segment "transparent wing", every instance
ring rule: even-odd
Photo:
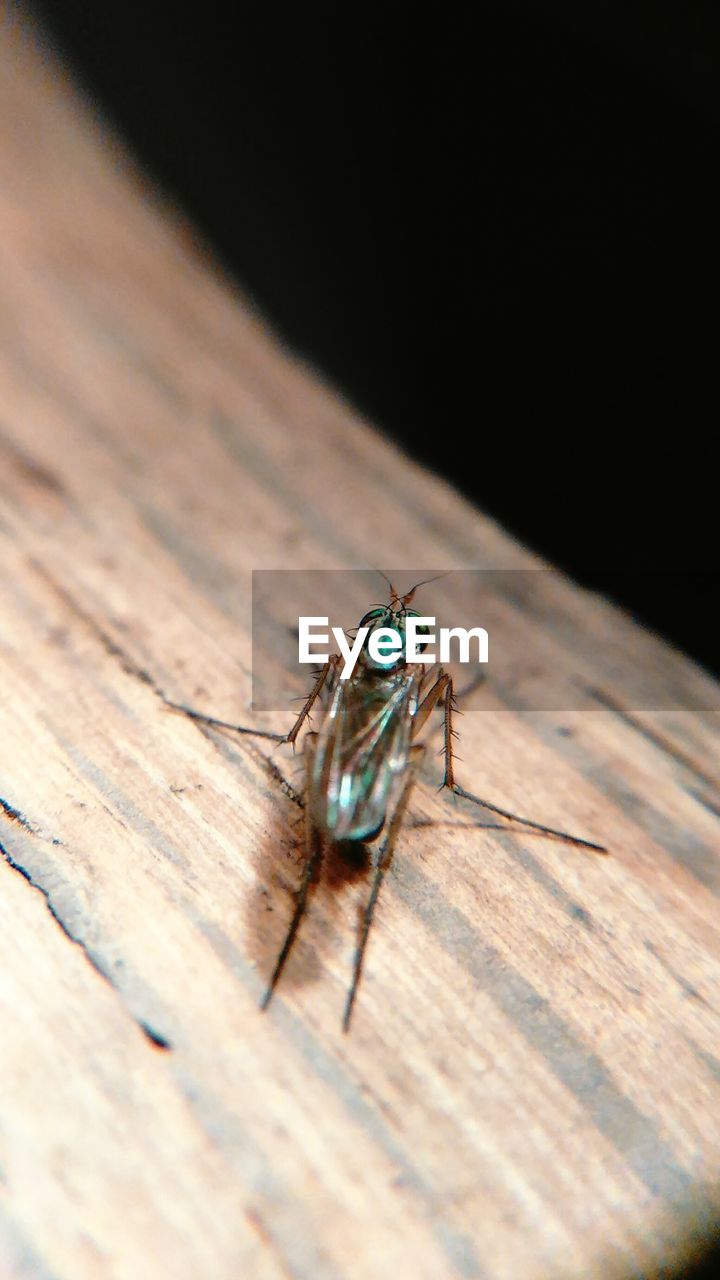
[[[364,839],[376,834],[384,822],[390,790],[396,777],[404,771],[407,763],[413,714],[417,703],[416,680],[403,673],[384,679],[375,679],[370,686],[364,681],[337,681],[331,693],[316,748],[310,798],[315,821],[335,839]]]

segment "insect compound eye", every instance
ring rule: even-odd
[[[392,610],[387,607],[376,607],[365,614],[359,625],[369,629],[369,633],[365,640],[362,652],[361,659],[366,668],[387,672],[402,664],[404,660],[403,651],[392,648],[379,650],[380,656],[371,654],[370,649],[371,638],[376,633],[386,628],[392,631],[399,632],[402,636],[402,621],[397,619]],[[381,641],[384,646],[388,644],[388,639],[382,636]]]
[[[364,615],[360,622],[359,626],[372,626],[373,624],[387,616],[387,611],[385,608],[379,607],[370,611]]]
[[[410,618],[417,618],[421,616],[417,610],[411,609],[405,609],[403,612],[405,617]],[[416,628],[418,633],[419,634],[428,633],[430,629],[424,623]]]
[[[426,624],[421,624],[416,626],[415,630],[418,637],[431,634],[431,628]],[[405,609],[405,618],[417,618],[421,616],[415,609]],[[417,653],[423,653],[428,647],[428,643],[419,643],[417,645]]]

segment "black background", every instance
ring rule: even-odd
[[[718,169],[720,12],[716,4],[677,6],[566,3],[562,0],[420,6],[416,4],[136,4],[105,0],[37,0],[32,8],[146,168],[182,205],[285,340],[309,358],[412,454],[443,473],[518,536],[587,584],[601,588],[716,671],[720,664],[712,617],[716,591],[717,308],[720,279]]]

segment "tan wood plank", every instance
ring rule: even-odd
[[[509,573],[494,588],[493,615],[532,631],[542,670],[579,648],[588,696],[566,710],[525,710],[534,677],[515,648],[517,682],[487,687],[462,723],[462,780],[498,803],[606,842],[612,855],[603,859],[533,837],[425,824],[449,816],[432,783],[420,786],[381,901],[351,1035],[339,1026],[366,879],[329,867],[269,1013],[257,1007],[290,911],[301,860],[296,809],[269,774],[263,741],[214,736],[163,709],[162,694],[246,724],[250,713],[250,570],[257,568],[427,567],[540,568],[542,563],[440,481],[407,460],[271,336],[178,217],[147,185],[25,26],[4,24],[0,63],[0,773],[0,1276],[356,1280],[659,1275],[662,1261],[691,1253],[717,1219],[720,1166],[720,826],[716,783],[720,692],[705,674],[606,604],[564,580],[541,574],[533,598],[513,599]],[[626,683],[636,675],[659,680],[678,694],[673,708],[634,707]],[[452,577],[435,586],[433,600],[452,605]],[[289,752],[272,754],[288,779],[296,776]]]

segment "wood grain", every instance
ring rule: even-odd
[[[587,705],[569,712],[523,712],[519,693],[488,685],[481,713],[463,719],[462,779],[493,800],[608,843],[612,856],[600,859],[531,837],[426,825],[444,814],[432,784],[421,786],[381,902],[351,1036],[339,1024],[366,878],[327,871],[274,1004],[262,1015],[257,1004],[290,911],[301,859],[293,804],[269,774],[263,742],[214,736],[163,709],[163,694],[247,723],[250,692],[249,580],[252,568],[404,566],[535,568],[539,561],[437,479],[406,459],[275,341],[176,213],[154,193],[28,29],[7,11],[0,60],[0,796],[0,1020],[0,1273],[3,1277],[353,1280],[665,1275],[711,1235],[720,1197],[719,813],[716,782],[720,694],[704,674],[606,604],[562,580],[549,579],[526,622],[552,649],[572,646],[583,631],[607,638],[607,662],[593,660]],[[617,670],[655,670],[704,710],[636,711],[618,694]],[[289,779],[294,763],[280,750],[272,758]]]

